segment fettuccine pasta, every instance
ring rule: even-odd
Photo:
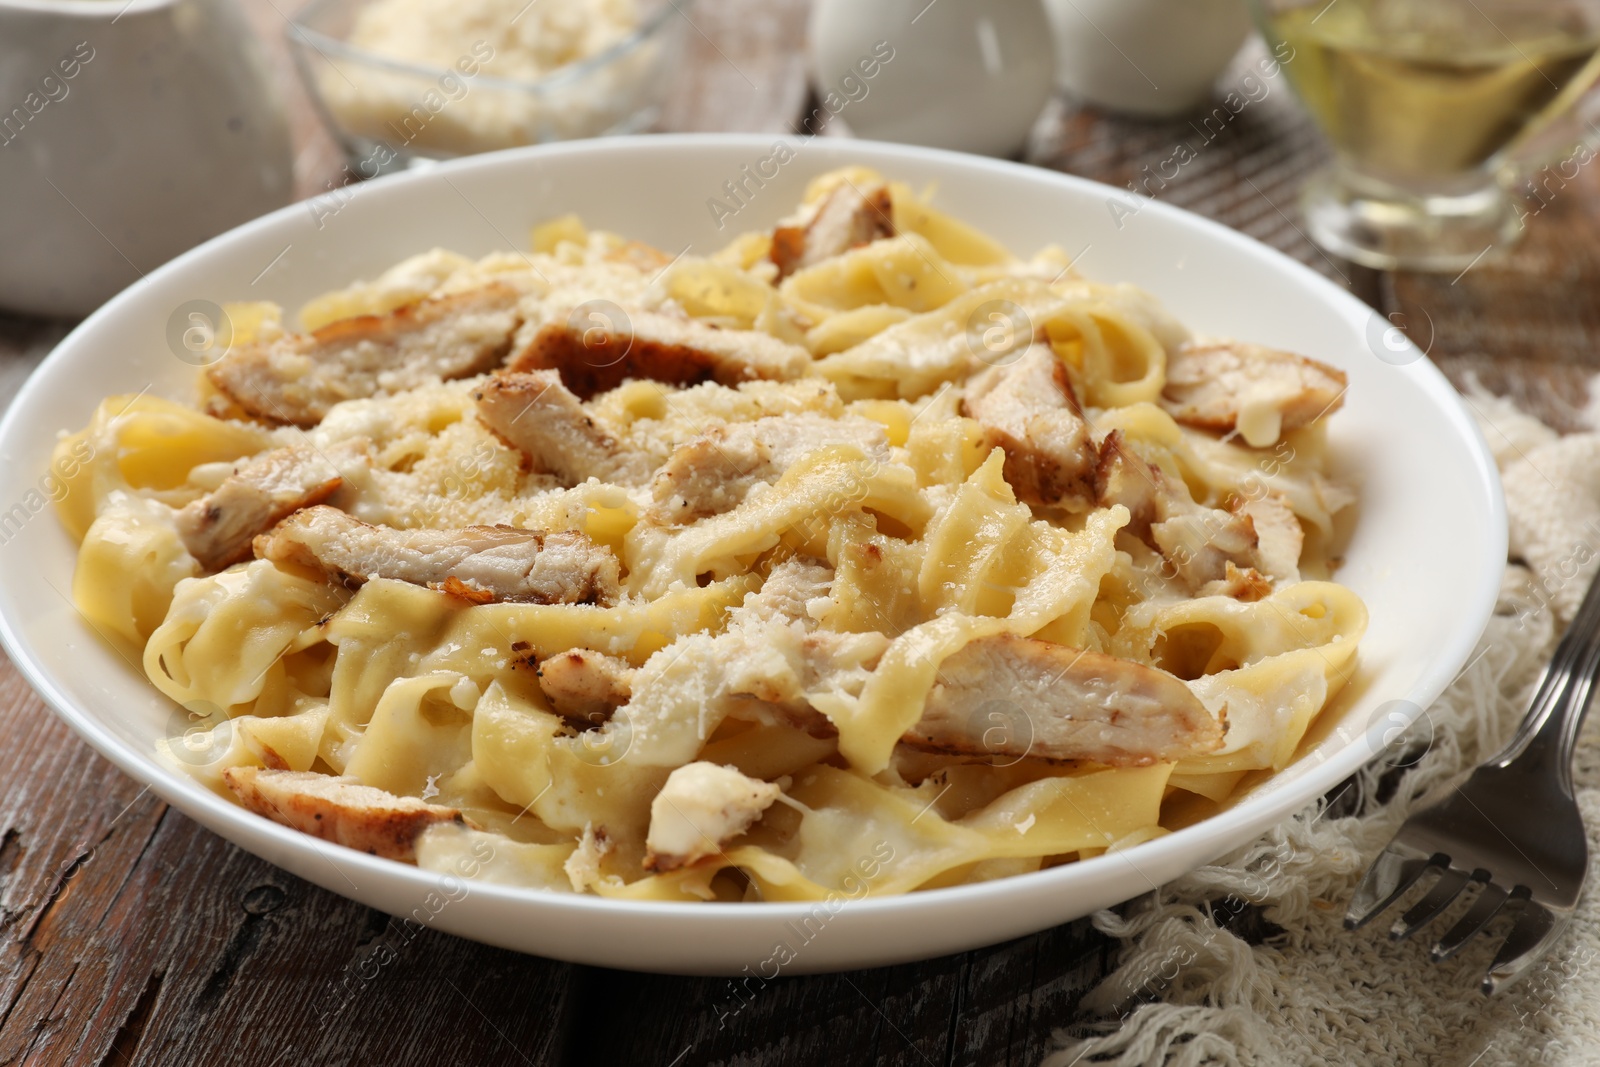
[[[530,253],[472,259],[437,249],[307,305],[295,329],[275,304],[229,305],[229,348],[203,370],[197,402],[113,396],[58,451],[75,458],[60,517],[81,544],[73,590],[80,612],[183,711],[161,758],[255,812],[319,837],[423,867],[546,890],[648,900],[808,900],[932,889],[1024,873],[1149,842],[1281,768],[1354,671],[1366,609],[1333,575],[1338,515],[1354,497],[1328,475],[1327,421],[1342,403],[1344,375],[1312,360],[1236,341],[1197,339],[1138,288],[1084,279],[1054,246],[1024,261],[898,182],[855,167],[818,177],[792,216],[710,255],[676,257],[564,216],[534,228]]]

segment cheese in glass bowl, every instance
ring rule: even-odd
[[[688,19],[666,0],[315,0],[293,19],[289,35],[301,76],[360,178],[401,169],[417,160],[435,160],[525,145],[645,130],[657,121],[664,88],[681,50]]]

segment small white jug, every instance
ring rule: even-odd
[[[1153,118],[1175,116],[1198,107],[1210,98],[1214,84],[1247,37],[1252,24],[1244,0],[1048,0],[1057,38],[1060,61],[1059,85],[1078,97],[1108,109]]]
[[[234,0],[0,0],[0,307],[13,311],[74,316],[86,313],[169,258],[230,227],[289,202],[293,189],[293,159],[285,116],[261,47]]]
[[[1055,60],[1049,21],[1040,0],[830,0],[816,0],[810,23],[811,66],[818,94],[825,106],[862,137],[961,150],[995,156],[1015,156],[1023,150],[1033,124],[1051,95]],[[829,106],[830,95],[841,107]]]

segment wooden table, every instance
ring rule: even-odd
[[[780,979],[728,1018],[729,982],[624,973],[525,957],[425,930],[410,938],[387,916],[307,884],[235,848],[170,809],[93,753],[49,712],[9,662],[0,662],[0,952],[0,1062],[92,1063],[657,1064],[1024,1064],[1042,1058],[1054,1028],[1074,1024],[1079,998],[1108,965],[1109,944],[1083,921],[991,948],[904,966],[820,977]],[[1405,327],[1459,385],[1471,374],[1562,428],[1577,427],[1589,377],[1600,365],[1600,181],[1591,168],[1530,207],[1527,237],[1509,256],[1489,256],[1459,277],[1374,272],[1327,257],[1310,244],[1297,221],[1296,188],[1326,152],[1279,80],[1210,135],[1189,120],[1134,123],[1058,100],[1041,121],[1029,161],[1123,186],[1186,141],[1198,153],[1159,197],[1236,227],[1329,275]],[[694,11],[693,52],[666,111],[677,129],[788,130],[807,100],[801,61],[805,0],[705,0]],[[274,0],[247,0],[292,103],[300,194],[321,193],[343,162],[295,83],[281,41],[284,22]],[[0,317],[0,388],[4,396],[71,324]]]

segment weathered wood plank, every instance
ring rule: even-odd
[[[1084,919],[973,955],[960,1000],[961,1012],[952,1025],[952,1067],[978,1067],[1001,1060],[1018,1065],[1037,1063],[1049,1048],[1052,1030],[1071,1021],[1085,992],[1105,973],[1111,943]]]
[[[289,28],[289,16],[298,12],[303,4],[287,4],[274,0],[270,2],[244,2],[242,7],[251,27],[264,43],[274,82],[286,109],[295,156],[293,161],[296,199],[309,198],[344,184],[349,179],[343,172],[345,161],[342,150],[324,125],[298,75],[286,39]]]
[[[806,95],[805,55],[802,46],[809,7],[808,0],[765,0],[757,5],[745,0],[700,0],[694,5],[676,5],[689,23],[685,55],[663,109],[660,127],[673,132],[792,132]]]
[[[1513,249],[1492,251],[1480,263],[1459,275],[1395,274],[1388,283],[1388,308],[1403,315],[1409,331],[1459,387],[1473,375],[1492,392],[1508,396],[1563,431],[1576,430],[1588,396],[1588,379],[1600,370],[1600,176],[1591,165],[1562,189],[1546,188],[1547,203],[1529,199],[1525,236]]]
[[[764,979],[756,970],[743,979],[685,979],[582,968],[573,998],[579,1006],[575,1036],[593,1062],[628,1063],[659,1061],[689,1065],[787,1067],[831,1061],[908,1065],[985,1065],[1034,1063],[1047,1051],[1051,1029],[1068,1021],[1085,991],[1104,970],[1106,940],[1083,921],[982,950],[907,965],[833,975]],[[653,1005],[629,1027],[606,1026],[606,1019],[618,1003]]]

